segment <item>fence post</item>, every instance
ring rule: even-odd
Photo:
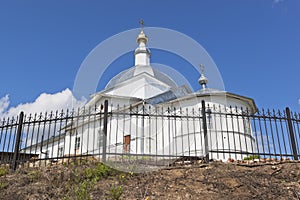
[[[13,154],[12,168],[14,171],[18,168],[17,167],[19,160],[20,143],[22,131],[23,121],[24,114],[22,111],[19,116],[19,121],[18,125],[16,141],[15,145],[14,156]]]
[[[294,133],[293,128],[291,117],[290,110],[287,106],[286,108],[286,111],[288,126],[290,137],[292,148],[294,160],[298,160],[297,150],[296,145]]]
[[[208,143],[207,128],[206,115],[205,102],[206,101],[202,100],[202,117],[203,127],[204,135],[204,139],[205,145],[204,143],[205,148],[204,146],[205,150],[205,154],[206,154],[204,159],[207,164],[209,161],[209,152]]]
[[[106,152],[107,148],[106,150],[107,142],[107,131],[108,115],[108,100],[105,100],[104,103],[104,115],[103,124],[104,122],[103,127],[103,144],[102,157],[102,161],[105,162],[106,162]]]

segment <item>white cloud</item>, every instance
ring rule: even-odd
[[[20,104],[15,107],[10,107],[9,109],[9,95],[3,96],[5,97],[0,98],[0,118],[5,117],[9,117],[16,116],[22,111],[27,114],[32,113],[32,114],[36,113],[53,111],[60,110],[64,110],[73,108],[77,108],[83,106],[86,101],[86,99],[77,100],[73,95],[71,90],[67,88],[67,89],[64,90],[60,92],[53,94],[42,93],[34,102],[24,103]]]
[[[0,99],[0,115],[5,112],[6,108],[7,109],[9,105],[9,95],[8,94]]]

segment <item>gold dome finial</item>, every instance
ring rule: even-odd
[[[208,79],[205,77],[204,72],[205,68],[204,65],[200,64],[201,75],[198,81],[201,86],[202,86],[202,89],[204,89],[208,86],[206,86],[208,82]]]
[[[141,20],[140,18],[139,23],[141,26],[141,30],[143,30],[144,26],[144,22],[142,18]]]
[[[142,41],[145,45],[148,41],[148,39],[146,35],[145,36],[143,29],[144,31],[144,21],[145,20],[141,19],[140,18],[139,23],[141,27],[141,30],[137,38],[137,42],[139,45]]]
[[[201,75],[202,73],[204,76],[204,72],[205,68],[203,64],[200,64]]]

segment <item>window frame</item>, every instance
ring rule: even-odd
[[[80,148],[81,144],[80,146],[81,142],[81,138],[79,137],[75,137],[75,150],[81,149]]]

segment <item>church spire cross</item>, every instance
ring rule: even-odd
[[[144,29],[144,20],[142,19],[140,19],[139,22],[140,25],[142,30]]]
[[[202,89],[204,89],[208,86],[205,85],[208,83],[208,79],[205,77],[204,72],[205,68],[204,65],[200,64],[201,75],[198,81],[199,83],[202,87]]]
[[[203,64],[200,64],[201,76],[203,74],[204,76],[204,72],[205,68]]]
[[[141,20],[140,18],[139,23],[141,27],[140,33],[139,34],[137,38],[137,43],[139,44],[144,43],[144,46],[148,41],[148,39],[144,32],[144,22],[142,18]]]

